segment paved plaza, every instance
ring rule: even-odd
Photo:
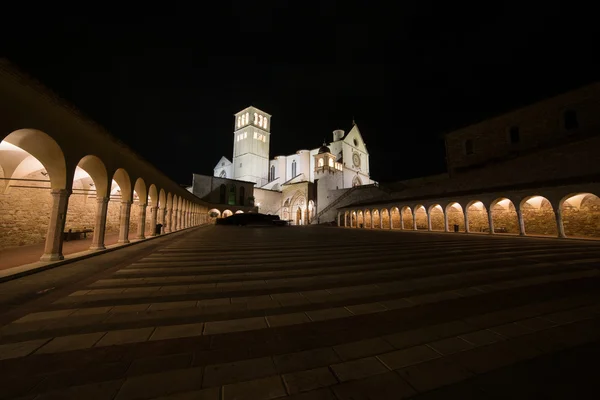
[[[600,242],[479,235],[364,230],[323,227],[295,227],[267,228],[209,226],[191,229],[0,284],[0,399],[191,399],[214,400],[289,398],[307,400],[384,399],[469,399],[596,398],[600,388],[596,367],[600,354]]]

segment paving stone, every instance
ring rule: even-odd
[[[537,317],[535,318],[528,319],[524,320],[518,321],[515,323],[535,331],[546,329],[556,326],[555,322],[542,318]]]
[[[353,315],[349,311],[342,307],[337,308],[332,308],[313,311],[307,311],[306,313],[312,321],[321,321],[340,318],[348,317]]]
[[[506,351],[506,347],[497,346],[501,342],[493,344],[475,348],[470,350],[454,354],[449,356],[449,360],[454,363],[458,364],[473,373],[478,374],[484,373],[489,371],[507,366],[513,364],[519,360],[511,351]]]
[[[173,354],[150,357],[145,357],[136,359],[132,361],[127,373],[130,376],[155,373],[165,371],[188,368],[191,364],[194,355],[191,353]]]
[[[343,361],[389,352],[395,350],[390,344],[381,338],[375,338],[373,339],[368,339],[336,346],[333,347],[335,351]]]
[[[426,345],[421,345],[383,354],[377,356],[388,368],[393,370],[401,368],[440,357],[441,355]]]
[[[380,301],[380,303],[388,309],[393,310],[405,308],[414,307],[414,304],[404,298],[400,298],[402,299],[396,299]]]
[[[274,376],[250,381],[222,386],[222,394],[223,400],[263,400],[272,399],[285,396],[287,394],[281,379],[279,376]]]
[[[364,399],[375,400],[398,400],[408,398],[416,394],[415,390],[410,387],[399,375],[393,372],[388,372],[382,374],[373,376],[359,380],[347,382],[332,387],[337,399],[340,400],[360,400]]]
[[[320,368],[282,375],[289,394],[296,394],[296,393],[309,391],[336,384],[338,381],[327,367]]]
[[[337,399],[329,387],[315,390],[292,395],[285,398],[287,400],[337,400]]]
[[[67,310],[48,311],[32,313],[20,318],[13,322],[14,323],[34,322],[37,321],[53,319],[62,318],[68,317],[68,316],[77,310],[69,309]]]
[[[0,360],[12,359],[13,358],[24,357],[32,353],[42,346],[47,343],[51,339],[39,339],[35,340],[13,343],[0,345]]]
[[[202,384],[203,368],[191,368],[138,376],[127,378],[115,399],[116,400],[126,400],[145,399],[168,395],[188,391],[199,390]]]
[[[424,343],[436,340],[440,337],[437,329],[425,328],[420,328],[422,329],[417,329],[394,334],[384,336],[383,338],[393,346],[398,349],[405,348]]]
[[[201,390],[182,393],[180,393],[162,397],[152,398],[155,400],[221,400],[220,390],[219,386],[215,388],[209,388]]]
[[[459,337],[454,337],[428,343],[428,345],[441,354],[446,355],[469,349],[475,346]]]
[[[275,327],[291,325],[300,324],[310,322],[310,320],[305,313],[293,313],[289,314],[285,314],[273,315],[266,316],[266,318],[270,327]]]
[[[217,298],[213,299],[198,300],[197,305],[199,307],[209,307],[227,305],[231,304],[230,298]]]
[[[205,325],[204,334],[207,335],[231,332],[235,332],[267,328],[267,324],[264,317],[254,317],[252,318],[245,318],[223,321],[214,321],[206,322]]]
[[[308,304],[310,303],[308,299],[304,297],[299,293],[280,293],[271,295],[272,298],[277,301],[283,306],[287,307],[288,306],[294,306]]]
[[[131,305],[121,305],[115,306],[109,311],[112,313],[118,313],[139,312],[143,312],[147,310],[150,305],[151,304],[133,304]]]
[[[91,315],[105,314],[109,312],[112,308],[112,306],[105,306],[107,307],[101,307],[83,308],[76,310],[72,315],[71,313],[70,317],[77,317]]]
[[[397,370],[396,372],[414,388],[420,392],[424,392],[432,390],[442,386],[448,385],[468,379],[473,375],[465,369],[451,362],[446,358],[440,358],[428,361]]]
[[[480,330],[478,331],[464,334],[460,335],[461,338],[476,346],[480,346],[489,344],[504,340],[504,337],[496,333],[489,330]]]
[[[273,360],[279,373],[284,373],[300,371],[337,363],[342,361],[332,348],[327,347],[325,348],[318,348],[300,352],[290,353],[279,355],[274,355]]]
[[[150,311],[170,310],[172,309],[195,308],[197,301],[193,300],[191,301],[183,301],[171,302],[155,303],[151,304],[147,311]]]
[[[365,303],[367,304],[362,304],[347,306],[346,307],[351,313],[355,315],[368,314],[386,311],[389,310],[385,306],[379,303]]]
[[[36,351],[36,354],[53,353],[84,349],[93,347],[107,332],[98,332],[96,333],[82,334],[57,337],[53,339],[45,345]]]
[[[337,378],[341,381],[346,381],[358,379],[377,374],[381,374],[387,372],[388,370],[376,357],[369,357],[332,365],[331,368],[334,372]]]
[[[122,344],[131,343],[145,342],[149,338],[155,328],[151,327],[149,328],[126,329],[124,330],[110,331],[105,334],[102,338],[95,346],[96,347],[109,346]]]
[[[522,335],[533,332],[533,330],[529,328],[522,325],[519,325],[515,323],[510,323],[503,325],[495,326],[488,329],[503,336],[510,337],[514,337]]]
[[[87,294],[90,290],[79,290],[70,294],[69,296],[79,296]]]
[[[269,357],[245,360],[215,365],[210,365],[206,366],[205,371],[203,387],[210,387],[260,378],[268,376],[275,375],[276,371],[272,359]]]
[[[156,328],[149,339],[150,341],[179,338],[186,337],[201,336],[204,328],[204,323],[193,323],[195,324],[172,325],[164,326],[160,326]]]
[[[71,387],[67,389],[48,392],[41,394],[34,398],[37,400],[79,400],[83,399],[88,400],[113,400],[115,396],[122,384],[122,381],[107,381]]]

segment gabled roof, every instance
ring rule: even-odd
[[[347,143],[366,153],[368,153],[367,148],[366,150],[366,145],[357,125],[355,124],[352,128],[345,136],[342,140]],[[358,145],[354,145],[354,139],[357,139]]]
[[[227,166],[232,164],[232,162],[224,156],[223,155],[216,165],[214,169],[220,168],[221,167]],[[224,163],[224,165],[220,165],[223,163]]]

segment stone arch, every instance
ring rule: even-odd
[[[358,186],[362,185],[362,181],[358,175],[357,175],[353,178],[352,183],[352,187]]]
[[[449,232],[456,232],[455,226],[458,225],[458,232],[465,232],[465,221],[463,209],[461,205],[457,202],[452,202],[447,205],[445,210],[448,222]]]
[[[413,216],[412,209],[408,206],[404,206],[401,210],[401,229],[406,230],[413,230]]]
[[[390,208],[389,215],[390,219],[389,224],[391,224],[386,227],[393,229],[401,229],[402,225],[401,220],[401,215],[398,207],[395,207],[395,206]],[[385,230],[386,226],[384,226]]]
[[[492,221],[495,234],[519,234],[519,223],[515,205],[510,199],[503,197],[493,200],[490,206],[490,211],[492,215]]]
[[[107,170],[103,162],[97,156],[91,155],[87,155],[80,160],[75,169],[72,179],[72,188],[68,206],[64,229],[65,231],[86,230],[101,228],[99,233],[103,237],[98,239],[101,243],[99,248],[103,248],[104,243],[104,230],[100,227],[96,227],[96,220],[98,209],[98,200],[102,201],[107,196],[108,186],[108,175]],[[116,237],[109,239],[108,244],[116,243]],[[87,238],[93,235],[86,233]]]
[[[557,236],[558,234],[554,210],[550,202],[544,196],[534,195],[523,199],[520,204],[525,232],[526,235],[549,236]]]
[[[129,233],[134,237],[140,238],[139,231],[139,226],[143,221],[145,226],[145,214],[147,205],[148,193],[146,183],[140,176],[135,182],[133,191],[129,222]]]
[[[215,208],[208,210],[208,218],[209,218],[208,222],[210,223],[214,223],[216,219],[220,218],[221,217],[221,213],[219,209]]]
[[[385,208],[381,210],[381,223],[382,229],[390,229],[391,227],[390,222],[391,224],[392,220],[390,217],[390,212],[389,210]],[[399,215],[398,209],[395,207],[391,208],[396,210],[396,214]],[[397,217],[399,221],[399,216],[397,216]]]
[[[236,214],[241,214],[245,213],[241,210],[239,210],[234,213]]]
[[[488,211],[483,202],[479,200],[474,200],[469,202],[466,208],[467,210],[468,232],[478,233],[489,232],[490,227],[489,226]]]
[[[565,236],[569,237],[600,238],[600,199],[597,195],[590,193],[574,193],[566,196],[560,201],[560,205]]]
[[[372,228],[372,215],[370,210],[365,210],[363,214],[364,214],[364,227],[370,229]]]
[[[148,205],[153,207],[157,207],[159,203],[158,194],[157,188],[155,184],[151,184],[148,189]]]
[[[424,206],[422,205],[415,205],[415,210],[417,230],[428,230],[428,217],[427,212]]]
[[[1,177],[13,180],[3,180],[1,186],[4,190],[0,191],[0,250],[5,248],[44,243],[49,244],[52,238],[61,238],[65,219],[58,218],[62,213],[52,213],[59,195],[68,199],[68,192],[64,191],[67,187],[68,178],[65,157],[58,143],[44,132],[32,129],[21,129],[8,134],[0,143],[0,163]],[[63,201],[64,211],[67,212],[67,203]],[[37,261],[37,257],[30,262]]]
[[[114,172],[113,177],[113,183],[111,189],[111,198],[114,196],[119,198],[123,201],[131,201],[133,195],[132,190],[132,183],[129,175],[125,169],[119,168]]]
[[[228,210],[224,210],[222,214],[223,218],[226,218],[234,214],[233,213],[231,210],[227,209]]]
[[[63,151],[55,140],[47,134],[41,131],[33,129],[21,129],[13,132],[4,137],[0,144],[2,150],[9,150],[15,151],[14,147],[24,151],[39,161],[47,172],[50,182],[50,186],[52,190],[66,189],[67,185],[67,172],[65,158]],[[8,168],[4,167],[4,174],[12,176],[12,171]]]
[[[431,231],[445,231],[445,221],[443,207],[439,204],[434,204],[429,207],[429,217],[431,221]]]
[[[381,229],[381,216],[379,210],[375,209],[371,210],[372,220],[373,221],[372,225],[374,229]]]
[[[243,186],[242,185],[239,189],[239,205],[244,206],[245,204],[245,187]]]
[[[237,189],[235,184],[230,184],[229,186],[228,195],[228,199],[227,204],[231,205],[235,205],[236,203],[236,199]]]

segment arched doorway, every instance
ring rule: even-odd
[[[467,207],[467,218],[469,226],[469,232],[480,233],[489,232],[489,226],[488,213],[486,208],[482,202],[478,200],[473,200]]]
[[[370,210],[365,210],[364,213],[364,218],[365,222],[364,223],[364,227],[370,229],[372,228],[372,216]]]
[[[226,218],[234,214],[233,213],[231,210],[224,210],[222,214],[223,218]]]
[[[600,198],[594,194],[588,193],[579,193],[568,196],[562,200],[561,205],[562,217],[565,235],[569,237],[596,238],[600,238]]]
[[[406,230],[413,230],[414,228],[413,216],[411,208],[408,206],[406,206],[402,208],[401,215],[401,229]]]
[[[499,234],[519,234],[519,226],[518,217],[515,206],[511,200],[507,198],[498,198],[491,203],[492,222],[493,222],[494,233]]]
[[[390,220],[388,225],[383,227],[385,230],[385,228],[400,229],[402,228],[402,223],[400,220],[400,212],[397,207],[392,207],[390,210]],[[385,220],[384,223],[385,225]]]
[[[392,222],[392,218],[390,218],[390,213],[387,209],[383,209],[381,212],[382,228],[385,229],[390,229],[391,225],[389,224]],[[392,209],[392,215],[394,208],[397,215],[396,217],[399,222],[399,215],[398,210],[395,206]]]
[[[448,226],[450,232],[455,232],[457,227],[458,232],[465,232],[465,223],[464,214],[462,206],[459,203],[455,202],[450,204],[446,208],[446,213],[448,220]]]
[[[431,223],[431,227],[432,231],[444,231],[445,229],[444,214],[443,209],[439,203],[430,207],[429,211]]]
[[[296,213],[296,219],[295,221],[296,225],[302,225],[302,212],[300,208],[298,206]]]
[[[427,213],[425,207],[421,205],[417,205],[415,208],[417,230],[428,230],[428,218]]]
[[[376,229],[381,229],[381,217],[379,211],[375,209],[376,210],[372,210],[373,228]]]
[[[542,196],[531,196],[524,199],[521,203],[521,208],[524,226],[526,235],[547,236],[557,236],[558,233],[554,211],[552,206],[548,200]]]

